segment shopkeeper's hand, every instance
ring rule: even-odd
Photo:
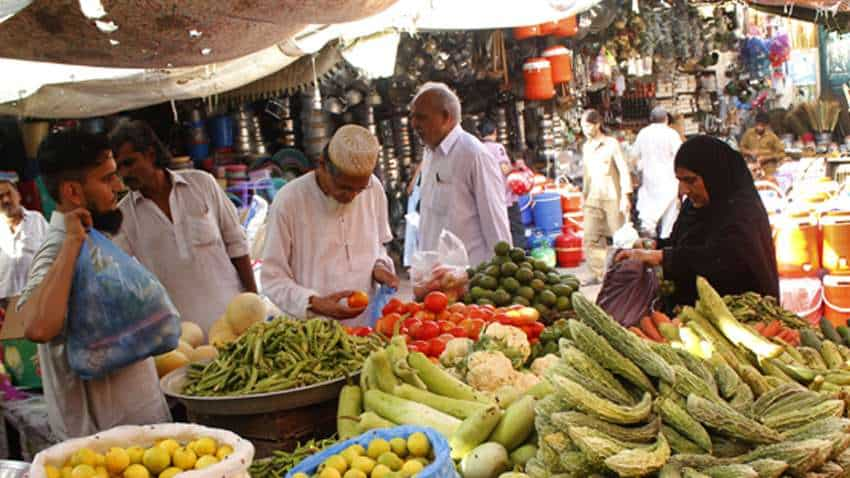
[[[353,318],[358,316],[364,312],[367,307],[357,308],[348,307],[347,300],[354,292],[352,291],[341,291],[324,297],[314,296],[310,297],[309,302],[309,310],[314,313],[320,315],[335,319],[344,320]]]
[[[638,260],[649,266],[660,266],[663,260],[663,252],[659,250],[652,250],[631,249],[620,251],[615,257],[615,262],[620,262],[626,260]]]
[[[378,283],[382,284],[394,289],[398,289],[400,280],[383,262],[377,262],[373,270],[373,280]]]

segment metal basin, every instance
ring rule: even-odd
[[[0,460],[0,478],[24,478],[30,467],[30,463],[12,460]]]

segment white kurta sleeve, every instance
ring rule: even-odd
[[[261,282],[264,295],[268,296],[276,306],[286,313],[297,318],[304,319],[308,317],[309,301],[310,297],[319,295],[316,291],[303,287],[296,283],[290,262],[293,249],[293,242],[292,229],[295,225],[280,201],[275,201],[270,209],[261,273]]]
[[[231,259],[249,255],[250,251],[250,246],[245,232],[240,223],[236,208],[218,184],[209,176],[208,186],[211,190],[213,198],[213,202],[220,231],[228,255]]]
[[[380,182],[375,178],[371,179],[375,185],[378,192],[376,195],[375,205],[378,226],[377,237],[379,242],[377,246],[379,251],[378,257],[376,261],[382,263],[393,272],[395,272],[394,262],[390,257],[387,251],[387,246],[393,239],[392,231],[390,226],[388,217],[389,215],[386,194]]]
[[[476,206],[481,223],[481,229],[488,250],[492,251],[496,244],[501,241],[512,243],[505,199],[505,193],[503,177],[498,166],[485,152],[476,154],[471,172],[472,187],[475,195]]]

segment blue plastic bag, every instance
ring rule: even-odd
[[[453,462],[450,456],[450,448],[445,438],[438,432],[430,428],[415,426],[401,426],[388,429],[378,429],[367,432],[359,436],[337,444],[307,458],[288,472],[285,478],[292,478],[295,474],[300,472],[312,475],[320,465],[333,455],[339,454],[350,446],[358,444],[366,448],[371,440],[379,438],[389,441],[393,438],[400,437],[405,438],[416,432],[422,432],[427,436],[430,442],[434,456],[434,461],[417,474],[417,478],[459,478]]]
[[[166,291],[157,278],[137,261],[125,253],[101,233],[91,229],[77,259],[69,299],[67,321],[67,354],[70,368],[83,379],[95,379],[145,358],[168,352],[177,347],[181,331],[180,318]]]
[[[368,319],[368,325],[373,328],[382,315],[382,310],[392,297],[397,293],[397,289],[381,284],[379,287],[374,297],[371,298],[366,312],[366,316]]]

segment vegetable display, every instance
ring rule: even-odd
[[[207,364],[193,364],[189,366],[184,394],[199,396],[231,396],[281,391],[314,384],[351,375],[357,372],[371,352],[380,348],[385,343],[379,335],[360,337],[349,335],[338,321],[315,319],[300,321],[281,317],[272,321],[254,324],[239,339],[221,348],[217,357]]]
[[[569,322],[559,344],[560,358],[544,375],[553,391],[534,402],[537,451],[525,464],[525,473],[532,478],[602,476],[718,477],[843,476],[850,472],[850,420],[842,417],[845,407],[843,392],[823,393],[789,380],[778,380],[779,373],[805,375],[806,370],[786,362],[790,357],[785,348],[759,335],[735,319],[719,296],[701,279],[699,306],[687,312],[681,340],[663,343],[647,340],[625,330],[601,309],[577,293],[571,298],[579,320]]]
[[[249,473],[252,478],[278,478],[283,476],[296,465],[306,458],[334,444],[337,441],[334,437],[322,440],[310,440],[303,444],[299,444],[292,452],[280,451],[275,451],[271,457],[258,460],[254,460],[249,469]]]

